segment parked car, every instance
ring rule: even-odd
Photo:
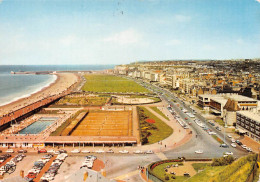
[[[241,145],[242,148],[245,149],[248,147],[245,145]]]
[[[234,141],[239,145],[243,145],[241,144],[243,143],[238,140]]]
[[[140,154],[144,153],[140,150],[137,150],[132,153],[136,154]]]
[[[225,144],[221,144],[220,147],[227,148],[228,148],[228,145],[224,143]]]
[[[13,149],[10,149],[6,150],[6,153],[14,153],[14,150]]]
[[[82,150],[81,153],[90,153],[90,151],[88,150]]]
[[[51,149],[46,152],[50,153],[55,153],[55,150],[53,149]]]
[[[216,129],[220,131],[222,130],[217,126]]]
[[[126,150],[120,150],[119,153],[125,154],[130,153]]]
[[[233,143],[237,142],[236,141],[236,140],[232,138],[231,141]]]
[[[94,151],[97,153],[104,153],[105,151],[101,149]]]
[[[233,152],[225,152],[225,155],[233,155]]]
[[[232,136],[230,135],[226,135],[229,137],[227,138],[232,138]]]
[[[248,152],[252,152],[251,148],[247,147],[246,149]]]
[[[75,149],[70,152],[72,153],[80,153],[80,150],[79,149]]]
[[[109,150],[105,152],[109,153],[113,153],[115,152],[111,149],[110,148]]]
[[[231,143],[231,146],[234,148],[236,148],[236,144],[235,143]]]
[[[151,154],[155,153],[151,150],[147,150],[146,152],[145,150],[145,154]]]
[[[38,150],[38,153],[47,153],[47,150],[43,148],[43,149]]]
[[[17,153],[27,153],[27,150],[23,149],[21,149],[17,151],[19,152]]]

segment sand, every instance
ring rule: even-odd
[[[49,96],[54,95],[61,93],[75,83],[79,81],[79,77],[75,74],[73,73],[56,73],[57,77],[56,81],[49,86],[44,88],[38,92],[31,95],[31,96],[24,98],[22,98],[18,100],[8,104],[0,107],[0,117],[11,112],[19,109],[23,107],[33,103],[37,101],[41,100]]]

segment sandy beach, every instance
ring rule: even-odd
[[[19,109],[30,104],[35,103],[35,102],[43,99],[53,95],[56,95],[63,92],[64,91],[72,85],[79,81],[79,77],[76,74],[72,73],[57,73],[57,78],[54,83],[50,84],[49,86],[44,88],[38,92],[33,94],[28,97],[19,99],[19,100],[13,102],[3,106],[0,106],[0,117],[2,117],[4,115]]]

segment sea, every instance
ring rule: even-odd
[[[21,71],[87,71],[92,70],[94,71],[114,68],[115,65],[0,65],[0,106],[2,106],[17,100],[21,98],[27,97],[34,93],[35,93],[48,86],[58,78],[54,75],[35,75],[11,74],[11,70],[16,72]]]

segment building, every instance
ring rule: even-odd
[[[260,113],[258,113],[250,111],[237,111],[236,114],[236,126],[240,133],[245,133],[246,135],[259,142],[260,140]]]

